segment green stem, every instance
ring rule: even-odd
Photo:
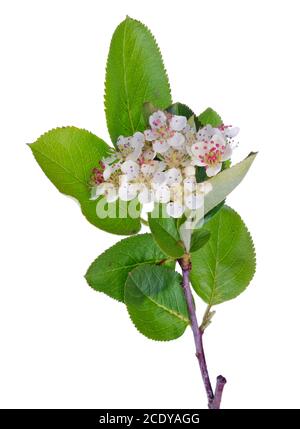
[[[141,223],[146,226],[150,226],[149,225],[148,221],[142,218],[140,218]]]

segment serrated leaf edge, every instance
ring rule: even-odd
[[[114,34],[125,22],[125,26],[129,20],[133,21],[139,24],[143,27],[144,27],[154,42],[155,46],[156,47],[163,66],[163,68],[167,82],[170,98],[172,99],[170,82],[168,74],[164,63],[162,54],[159,46],[157,41],[155,37],[149,28],[149,27],[140,21],[130,17],[127,15],[125,20],[122,21],[116,28]],[[104,98],[104,106],[106,118],[106,122],[108,131],[109,131],[107,116],[107,77],[109,58],[109,54],[108,54],[105,71],[105,75]],[[132,125],[132,133],[136,132],[135,131]],[[141,117],[143,114],[143,109],[141,109]],[[115,141],[111,143],[115,144]],[[109,53],[110,51],[110,46],[109,48]]]
[[[154,240],[152,234],[150,233],[143,233],[145,234],[140,234],[134,235],[131,237],[125,237],[124,239],[120,240],[112,246],[99,255],[93,260],[84,276],[85,279],[90,287],[97,292],[102,293],[119,302],[125,303],[124,302],[104,292],[93,287],[89,280],[88,279],[88,272],[92,267],[98,260],[98,259],[106,254],[112,249],[116,247],[121,243],[128,240],[128,239],[136,237],[151,236],[154,242],[161,252],[162,253],[164,253]],[[119,267],[119,269],[130,268],[132,267],[132,270],[142,265],[155,264],[160,262],[162,260],[158,259],[160,260],[155,260],[147,262],[143,262],[136,264]],[[116,270],[110,270],[110,272],[118,271],[118,269],[114,269]],[[166,257],[167,259],[167,255],[165,255]],[[131,270],[129,273],[132,272]]]
[[[245,223],[238,212],[231,207],[227,205],[223,206],[229,208],[237,215],[245,229],[248,234],[250,240],[251,246],[251,248],[253,252],[254,266],[254,270],[252,275],[248,282],[243,290],[238,293],[235,297],[231,298],[220,303],[215,304],[211,302],[213,294],[214,293],[211,294],[210,299],[209,301],[205,301],[201,296],[199,297],[210,306],[218,305],[222,304],[227,301],[231,301],[231,300],[236,298],[246,290],[250,284],[254,277],[256,272],[256,252],[253,239],[249,230]],[[215,281],[216,275],[214,275],[214,285],[215,285]],[[212,242],[208,241],[210,245],[211,243]],[[214,288],[215,291],[215,286]]]

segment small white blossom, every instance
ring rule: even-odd
[[[222,166],[222,162],[227,160],[231,158],[232,150],[230,144],[219,134],[215,134],[209,139],[200,141],[194,144],[191,148],[192,156],[193,154],[192,163],[195,165],[206,167],[206,173],[208,177],[214,176],[221,171]]]
[[[142,152],[142,149],[144,145],[145,139],[144,135],[140,132],[136,132],[132,137],[126,137],[120,136],[117,141],[117,147],[123,159],[135,161],[139,158]]]
[[[183,130],[186,126],[187,122],[186,118],[182,116],[173,116],[169,119],[165,113],[161,111],[157,111],[152,114],[149,119],[149,123],[151,127],[151,129],[144,132],[146,140],[153,142],[153,150],[157,153],[164,154],[170,147],[177,148],[181,148],[185,142],[185,138],[183,134],[179,132]]]
[[[166,211],[169,216],[175,218],[180,218],[184,213],[185,209],[184,205],[181,204],[177,202],[171,202],[166,205]]]
[[[92,199],[96,199],[101,195],[105,196],[107,202],[113,202],[117,200],[118,198],[118,194],[113,184],[106,182],[105,182],[94,188],[94,194],[92,195]]]
[[[131,180],[137,177],[140,171],[140,167],[139,164],[131,160],[128,160],[121,164],[121,171],[126,175],[129,180]]]

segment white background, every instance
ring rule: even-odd
[[[248,290],[237,299],[219,306],[213,323],[205,335],[207,358],[212,379],[221,372],[228,378],[223,400],[223,408],[299,408],[300,358],[299,333],[300,316],[299,251],[299,166],[300,150],[299,127],[299,43],[300,35],[298,1],[230,1],[133,1],[1,0],[0,15],[1,194],[0,374],[0,407],[22,407],[205,408],[206,401],[194,352],[192,334],[188,331],[178,341],[159,343],[148,340],[137,332],[129,320],[124,306],[89,288],[83,276],[91,261],[120,238],[96,229],[86,221],[73,201],[58,193],[37,165],[25,143],[32,142],[43,132],[56,126],[71,125],[83,127],[108,140],[103,107],[103,88],[106,58],[112,32],[127,14],[144,22],[151,28],[160,45],[171,82],[174,101],[183,101],[199,112],[211,106],[221,113],[225,121],[241,127],[240,144],[233,161],[240,160],[252,150],[259,150],[260,154],[244,182],[228,199],[228,203],[240,213],[252,233],[257,249],[257,273]],[[198,311],[203,312],[205,305],[198,300]]]

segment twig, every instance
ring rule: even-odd
[[[192,292],[190,286],[189,275],[191,268],[190,258],[186,256],[179,261],[180,266],[181,265],[183,277],[183,288],[187,304],[191,326],[192,331],[193,333],[196,350],[196,356],[198,360],[200,369],[208,400],[208,408],[213,409],[219,409],[222,397],[223,390],[226,380],[223,376],[218,376],[215,393],[213,392],[207,367],[203,345],[203,333],[202,329],[199,329],[194,303]]]

